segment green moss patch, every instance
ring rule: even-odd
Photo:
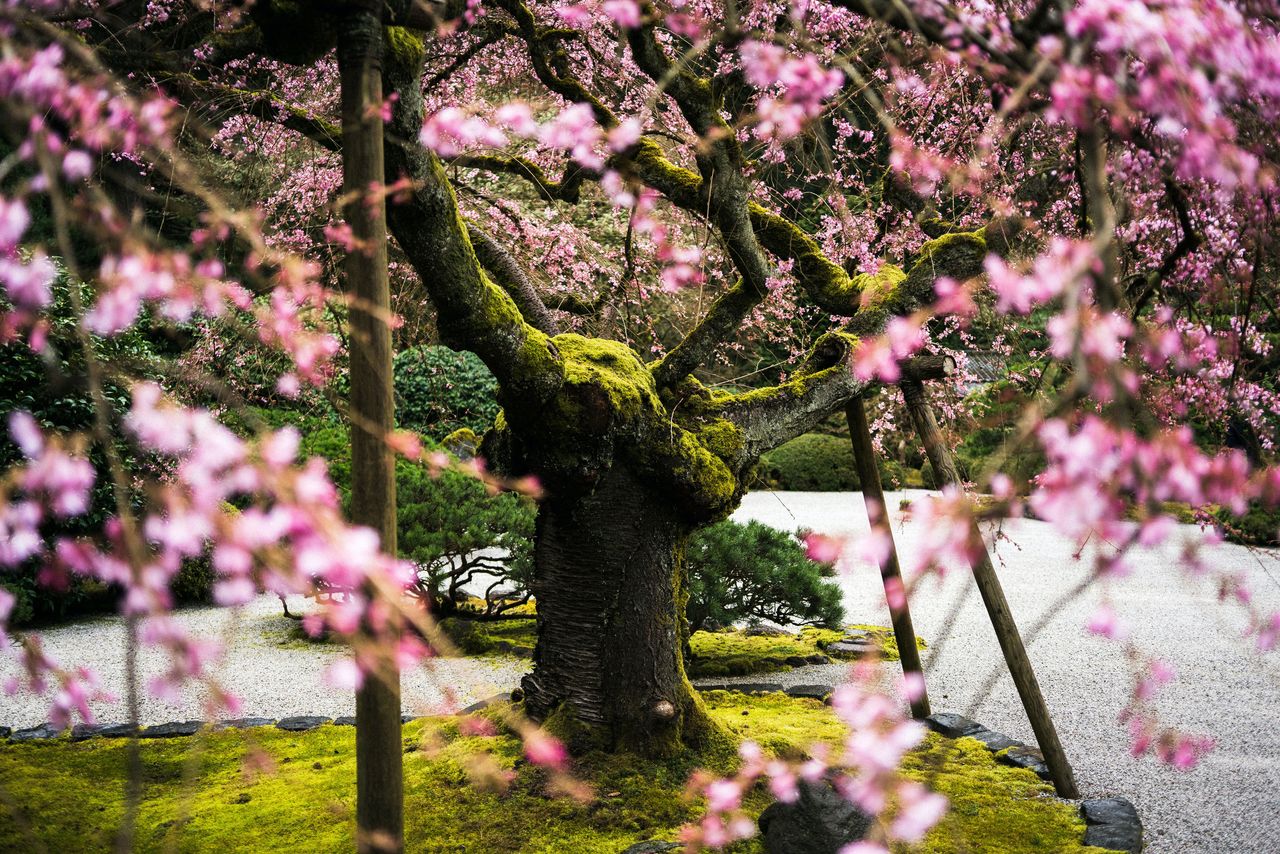
[[[854,658],[829,651],[828,647],[844,638],[847,630],[804,628],[798,635],[773,636],[748,634],[741,630],[693,633],[690,641],[693,657],[685,666],[692,677],[740,676],[789,670],[801,664],[794,659],[823,655],[835,658]],[[852,623],[846,628],[864,631],[869,639],[878,646],[881,659],[893,661],[899,660],[899,651],[892,630],[885,627]],[[918,648],[925,649],[925,641],[917,638]]]
[[[590,797],[580,801],[555,795],[544,772],[520,761],[520,744],[510,734],[467,735],[460,732],[457,717],[414,721],[404,728],[407,850],[616,853],[641,839],[675,839],[681,825],[698,818],[703,803],[684,794],[689,775],[698,768],[730,773],[737,760],[730,744],[656,762],[593,752],[575,761],[574,775],[590,787]],[[265,728],[204,733],[192,738],[142,742],[143,792],[135,842],[137,851],[353,851],[355,780],[354,729],[326,726],[300,734]],[[1084,828],[1074,805],[1053,798],[1050,788],[1029,771],[1000,765],[973,739],[951,741],[932,734],[905,764],[906,773],[948,796],[953,809],[918,850],[933,852],[1098,852],[1080,845]],[[122,817],[127,745],[123,740],[93,739],[75,744],[65,739],[0,747],[0,842],[0,850],[106,850]],[[703,695],[710,715],[739,738],[752,738],[777,755],[797,756],[813,741],[839,742],[844,732],[831,710],[818,702],[775,695],[752,696],[718,691]],[[761,786],[746,798],[747,812],[757,815],[770,800]],[[753,839],[731,850],[761,851]],[[501,776],[510,776],[507,786],[493,785]]]
[[[690,678],[740,676],[789,670],[802,664],[797,660],[827,654],[834,658],[852,658],[828,651],[828,646],[846,637],[846,630],[806,628],[796,635],[752,635],[743,630],[697,631],[691,636],[690,645],[693,656],[685,664]],[[452,616],[442,621],[442,628],[465,655],[529,654],[523,650],[532,650],[536,641],[536,622],[533,618],[492,621],[476,621]],[[878,645],[881,658],[890,661],[899,660],[899,651],[892,630],[886,627],[852,623],[846,628],[865,632],[869,640]],[[919,649],[926,648],[925,640],[917,638]]]
[[[465,655],[511,654],[518,649],[532,650],[536,641],[536,619],[525,618],[491,621],[480,621],[459,617],[449,617],[441,621],[440,626],[445,633]]]
[[[1080,852],[1103,854],[1104,849],[1082,845],[1085,826],[1075,804],[1057,799],[1051,786],[1029,771],[998,764],[984,745],[971,737],[951,740],[930,732],[921,748],[909,754],[902,768],[905,774],[949,798],[949,812],[918,847],[896,849],[921,854],[952,854],[956,852],[981,852],[985,854],[1013,854],[1017,852]]]

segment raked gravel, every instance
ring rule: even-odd
[[[1220,604],[1210,583],[1187,580],[1176,564],[1176,546],[1135,554],[1128,577],[1109,586],[1110,598],[1139,648],[1172,664],[1178,679],[1157,695],[1157,706],[1165,721],[1188,731],[1213,735],[1217,748],[1192,771],[1176,771],[1149,758],[1132,759],[1127,734],[1117,721],[1133,684],[1128,663],[1115,644],[1087,633],[1084,627],[1101,594],[1096,587],[1067,601],[1027,648],[1083,797],[1125,796],[1134,802],[1144,823],[1150,854],[1279,852],[1280,839],[1280,652],[1262,656],[1243,635],[1247,621],[1237,608]],[[932,645],[923,656],[933,710],[960,712],[997,731],[1032,744],[1034,739],[969,572],[953,571],[941,583],[927,582],[912,594],[910,605],[916,632]],[[1006,524],[996,552],[997,570],[1014,616],[1024,633],[1049,613],[1051,605],[1088,577],[1090,562],[1074,558],[1075,546],[1039,521]],[[788,530],[804,527],[834,535],[868,530],[861,495],[822,493],[749,493],[734,519],[754,519]],[[1205,553],[1213,569],[1241,573],[1249,579],[1259,610],[1280,611],[1280,554],[1222,544]],[[843,576],[847,614],[858,622],[889,623],[878,571],[862,566]],[[888,495],[898,549],[905,563],[927,532],[898,513],[900,499],[924,493]],[[782,673],[784,682],[839,682],[840,666]],[[1196,526],[1179,526],[1179,538],[1199,538]],[[983,690],[992,671],[999,675],[989,693]],[[954,612],[954,624],[944,641],[944,625]]]
[[[1169,548],[1135,554],[1129,577],[1109,585],[1108,594],[1139,648],[1172,664],[1179,678],[1158,695],[1158,709],[1168,723],[1216,738],[1216,748],[1194,771],[1178,772],[1148,759],[1131,759],[1126,731],[1116,722],[1133,685],[1128,663],[1116,645],[1085,633],[1083,626],[1100,599],[1097,587],[1066,600],[1029,645],[1030,655],[1084,797],[1124,796],[1135,802],[1146,827],[1149,853],[1280,852],[1280,673],[1275,654],[1263,657],[1243,635],[1246,620],[1238,609],[1220,604],[1211,585],[1184,577]],[[200,636],[223,638],[227,651],[219,670],[224,682],[241,696],[245,716],[349,715],[355,706],[350,695],[327,687],[321,677],[325,663],[340,654],[336,649],[288,640],[289,625],[275,597],[263,596],[237,613],[213,609],[184,610],[175,617]],[[931,644],[924,657],[933,710],[960,712],[1014,738],[1035,743],[969,573],[955,570],[942,581],[923,584],[911,598],[916,631]],[[1025,632],[1048,615],[1052,605],[1087,577],[1090,562],[1074,557],[1075,546],[1037,521],[1006,524],[997,549],[997,569],[1015,617]],[[435,659],[428,668],[403,675],[405,712],[422,714],[440,708],[448,690],[463,704],[515,687],[528,662],[508,658]],[[756,519],[787,531],[803,527],[833,535],[867,530],[860,494],[852,493],[751,493],[733,518]],[[108,689],[123,696],[124,629],[119,619],[109,618],[43,631],[47,652],[62,662],[92,665]],[[1213,568],[1249,577],[1260,610],[1280,611],[1280,554],[1222,544],[1207,553]],[[850,621],[888,624],[878,572],[864,565],[841,577]],[[201,697],[192,692],[175,703],[145,698],[140,719],[152,723],[201,717]],[[0,697],[0,724],[18,727],[43,722],[46,705],[36,697]],[[834,664],[742,679],[790,684],[840,682],[846,668]],[[888,501],[904,562],[926,533],[898,512],[899,501],[922,493],[891,493]],[[122,720],[120,705],[96,706],[100,720]],[[143,673],[156,673],[163,662],[143,654]],[[10,660],[0,661],[0,682],[14,670]],[[1181,526],[1180,537],[1198,538],[1198,528]]]
[[[285,617],[278,597],[267,594],[236,610],[209,607],[178,610],[173,617],[194,637],[220,640],[226,652],[213,671],[217,679],[239,697],[243,705],[236,716],[281,718],[298,715],[341,716],[355,714],[354,695],[329,686],[323,676],[328,664],[342,657],[342,646],[307,642],[295,636],[296,621]],[[426,714],[446,708],[446,692],[452,692],[456,708],[490,696],[499,690],[510,691],[528,667],[525,661],[508,657],[430,659],[424,667],[402,674],[403,708],[407,714]],[[125,630],[122,619],[111,616],[40,632],[46,652],[60,663],[89,665],[99,676],[103,688],[120,698],[125,696]],[[139,718],[143,725],[203,718],[204,692],[188,687],[175,703],[150,696],[145,687],[152,677],[163,672],[166,657],[143,648],[139,658],[143,693]],[[0,696],[0,723],[16,729],[45,721],[48,703],[30,695]],[[112,722],[127,720],[122,702],[91,704],[98,720]],[[290,597],[290,611],[296,614],[314,606],[302,597]],[[0,659],[0,682],[16,671],[11,659]]]

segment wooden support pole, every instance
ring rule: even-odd
[[[913,718],[924,719],[930,715],[930,707],[913,626],[898,563],[898,559],[863,402],[860,397],[854,397],[847,406],[846,413],[857,468],[868,519],[872,529],[881,531],[889,544],[888,552],[880,568],[893,628],[904,674],[918,674],[921,688],[919,697],[909,701]],[[894,601],[901,598],[901,607],[894,607]]]
[[[1050,772],[1057,795],[1075,800],[1079,795],[1072,769],[1063,749],[1023,643],[976,520],[969,531],[973,550],[977,557],[972,567],[973,574],[1014,683]],[[925,393],[923,383],[909,380],[900,384],[909,414],[920,437],[938,484],[964,488],[950,449],[943,439]]]
[[[393,455],[386,439],[393,428],[392,358],[385,202],[368,203],[368,189],[385,181],[384,169],[381,68],[383,43],[381,0],[359,0],[345,4],[337,46],[341,88],[345,217],[359,243],[345,255],[347,286],[353,298],[350,310],[350,350],[352,482],[351,521],[378,531],[384,551],[396,553],[396,500]],[[400,682],[393,651],[385,651],[356,694],[357,849],[362,852],[399,852],[403,850],[403,792]]]

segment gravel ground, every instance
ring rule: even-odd
[[[284,616],[278,597],[263,595],[237,612],[214,607],[179,610],[174,617],[194,636],[221,639],[227,652],[216,670],[219,679],[242,699],[242,716],[284,717],[295,715],[354,715],[354,695],[329,687],[321,677],[328,663],[341,656],[341,648],[297,639],[291,632],[297,624]],[[441,708],[447,690],[453,692],[461,706],[512,688],[526,670],[527,662],[513,658],[484,657],[429,660],[429,667],[402,674],[402,695],[405,712],[422,715]],[[100,676],[104,688],[121,698],[125,695],[124,664],[125,632],[122,620],[113,616],[56,628],[41,632],[46,651],[60,663],[88,665]],[[145,724],[203,718],[203,692],[190,688],[174,703],[145,695],[146,679],[163,671],[162,655],[140,655],[144,692],[140,720]],[[45,721],[48,702],[25,694],[9,697],[0,694],[0,723],[16,729]],[[105,722],[126,720],[122,703],[94,703],[94,715]],[[291,596],[289,609],[296,614],[311,606],[310,600]],[[0,659],[0,683],[16,670],[12,659]]]
[[[1067,602],[1029,646],[1029,654],[1084,797],[1125,796],[1134,802],[1147,828],[1148,852],[1280,852],[1280,671],[1275,652],[1263,658],[1242,635],[1246,622],[1237,609],[1219,604],[1211,585],[1188,581],[1176,568],[1174,547],[1136,556],[1130,576],[1111,587],[1111,598],[1139,648],[1172,664],[1179,678],[1157,696],[1157,706],[1166,723],[1216,738],[1217,747],[1197,768],[1185,773],[1129,755],[1127,733],[1116,723],[1132,684],[1127,662],[1112,643],[1085,633],[1083,626],[1099,600],[1095,589]],[[959,712],[1011,737],[1035,743],[978,595],[967,572],[951,572],[941,584],[926,583],[910,600],[915,630],[931,644],[923,659],[933,710]],[[997,569],[1014,615],[1024,633],[1089,573],[1087,561],[1073,559],[1074,546],[1040,522],[1020,521],[1004,528],[1011,541],[999,543]],[[789,531],[802,526],[829,534],[868,530],[859,494],[805,493],[751,493],[734,519],[755,519]],[[1280,552],[1260,553],[1225,544],[1209,552],[1212,567],[1248,575],[1260,609],[1280,610]],[[863,566],[843,577],[847,614],[856,621],[889,624],[878,572]],[[895,518],[895,538],[904,557],[921,539],[923,531],[896,513],[902,494],[891,494],[887,501]],[[788,683],[840,682],[841,666],[826,666],[779,674]],[[1180,536],[1197,538],[1199,529],[1182,525]],[[993,669],[1000,675],[989,693],[983,690]],[[956,611],[949,637],[942,641],[945,622]]]
[[[1139,647],[1173,664],[1179,679],[1159,694],[1158,707],[1167,722],[1192,732],[1212,734],[1218,746],[1196,769],[1184,773],[1129,755],[1127,736],[1116,722],[1132,684],[1128,666],[1113,644],[1087,634],[1082,627],[1098,601],[1095,589],[1067,602],[1028,648],[1084,797],[1122,795],[1135,802],[1146,826],[1149,852],[1275,852],[1280,848],[1280,674],[1274,654],[1264,659],[1241,637],[1245,620],[1236,610],[1219,604],[1210,586],[1189,581],[1178,572],[1170,550],[1141,553],[1129,577],[1113,585],[1110,594]],[[961,712],[1000,732],[1035,743],[983,609],[966,571],[918,589],[910,602],[917,632],[931,643],[924,660],[934,710]],[[267,595],[235,615],[214,608],[183,611],[175,617],[202,636],[225,638],[228,653],[220,669],[225,682],[243,698],[243,715],[353,714],[352,696],[325,687],[320,672],[338,650],[291,641],[276,598]],[[998,570],[1014,614],[1024,632],[1087,575],[1087,563],[1073,558],[1074,547],[1042,523],[1027,521],[1008,525],[998,551]],[[404,675],[405,711],[424,713],[440,705],[446,687],[464,704],[514,686],[527,663],[513,658],[437,659],[431,669]],[[860,495],[831,493],[751,493],[734,518],[756,519],[786,530],[804,527],[832,534],[867,530]],[[124,629],[118,619],[102,619],[43,632],[46,648],[57,660],[93,666],[109,689],[123,696]],[[1225,545],[1212,550],[1213,566],[1249,575],[1260,608],[1280,610],[1280,556]],[[841,578],[851,621],[889,624],[877,571],[862,566]],[[172,703],[147,698],[142,715],[145,724],[202,717],[200,696],[192,694]],[[45,705],[37,698],[0,696],[0,724],[25,727],[43,721]],[[838,684],[845,667],[831,664],[741,680]],[[923,532],[896,513],[901,494],[889,495],[899,550],[908,555]],[[122,720],[121,708],[117,705],[96,708],[101,720]],[[143,656],[143,672],[155,672],[161,662]],[[14,671],[11,662],[0,662],[0,682]],[[1198,537],[1197,528],[1182,527],[1183,537]]]

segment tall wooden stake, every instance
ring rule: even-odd
[[[896,546],[894,542],[863,402],[860,397],[854,397],[847,406],[846,412],[856,464],[867,514],[872,529],[881,531],[889,544],[888,553],[880,568],[904,675],[918,673],[921,690],[919,697],[909,701],[913,718],[923,719],[929,716],[930,708],[914,630],[900,572]],[[894,607],[893,602],[898,596],[903,598],[901,609]]]
[[[338,41],[342,114],[345,217],[359,243],[345,257],[347,288],[353,299],[350,311],[350,349],[352,478],[351,521],[378,530],[385,551],[394,554],[396,547],[396,503],[393,456],[386,439],[393,427],[392,359],[385,203],[369,204],[368,188],[384,182],[383,125],[379,108],[383,99],[381,73],[383,38],[380,16],[382,4],[376,0],[358,0],[347,4]],[[392,653],[387,653],[356,694],[357,814],[357,846],[361,852],[399,852],[403,850],[403,796],[400,685]]]
[[[1016,688],[1029,719],[1059,797],[1075,799],[1079,796],[1072,769],[1063,749],[1009,606],[987,550],[980,530],[974,521],[970,534],[977,558],[972,567],[974,577]],[[900,384],[908,410],[932,466],[939,485],[948,484],[961,488],[963,484],[950,449],[943,439],[921,382],[908,380]]]

